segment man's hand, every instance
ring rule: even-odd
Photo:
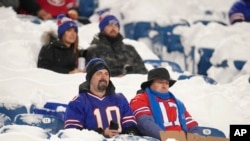
[[[106,128],[105,130],[104,128],[103,134],[105,137],[110,138],[114,137],[115,136],[120,134],[121,133],[117,130]]]
[[[37,16],[43,20],[46,20],[54,18],[53,17],[51,14],[42,9],[40,10],[39,10],[37,14],[39,15]]]
[[[68,11],[67,14],[68,17],[74,20],[77,20],[79,16],[76,10],[72,9]]]

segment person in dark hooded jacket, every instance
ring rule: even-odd
[[[235,2],[234,2],[230,9],[228,14],[230,21],[231,25],[232,24],[239,22],[250,22],[250,0],[239,0]]]
[[[136,50],[132,45],[125,44],[123,41],[123,36],[119,33],[120,25],[118,20],[115,16],[108,14],[109,15],[101,16],[99,26],[100,32],[96,35],[92,41],[91,46],[87,49],[86,56],[86,62],[96,57],[104,59],[107,64],[110,68],[111,74],[111,76],[121,76],[127,74],[147,74],[147,70],[144,64],[144,62]]]
[[[42,37],[48,39],[41,49],[39,55],[37,65],[38,68],[42,68],[65,74],[82,72],[84,71],[77,68],[78,64],[78,56],[79,52],[78,47],[78,34],[77,36],[78,29],[77,24],[71,19],[70,19],[63,14],[62,14],[57,17],[58,19],[57,24],[59,25],[58,28],[57,33],[58,31],[58,37],[52,32],[44,33],[46,34]]]
[[[65,121],[64,128],[69,128],[84,129],[93,130],[103,135],[108,138],[113,137],[119,134],[128,134],[139,135],[137,128],[137,124],[134,116],[127,100],[123,94],[115,92],[115,88],[110,78],[110,70],[106,63],[103,59],[99,58],[94,58],[89,61],[86,67],[86,81],[82,83],[79,87],[79,94],[74,98],[70,101],[66,109],[65,116]]]

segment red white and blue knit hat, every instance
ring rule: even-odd
[[[58,30],[57,30],[59,38],[61,39],[62,36],[65,32],[67,30],[70,28],[75,28],[76,32],[78,32],[78,28],[76,23],[71,19],[69,18],[64,14],[61,14],[57,16],[57,20]]]
[[[119,27],[117,28],[120,28],[120,25],[118,19],[107,10],[108,11],[100,12],[99,15],[99,22],[100,20],[99,27],[100,31],[103,32],[105,27],[110,24],[115,24]]]

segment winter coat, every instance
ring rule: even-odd
[[[87,62],[93,58],[99,57],[100,58],[104,59],[107,64],[109,67],[111,72],[111,76],[117,76],[131,73],[136,74],[146,74],[147,70],[142,59],[133,46],[124,44],[123,42],[123,38],[121,34],[117,37],[115,41],[111,42],[103,33],[98,33],[94,38],[92,42],[90,47],[87,49],[86,56],[86,62]]]
[[[76,58],[74,57],[73,50],[73,46],[69,48],[64,45],[57,37],[55,33],[50,32],[44,35],[43,36],[44,44],[40,51],[37,64],[37,67],[40,68],[48,69],[56,72],[61,73],[67,74],[68,73],[76,68]]]

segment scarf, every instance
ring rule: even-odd
[[[152,112],[154,118],[157,124],[164,130],[165,130],[165,128],[163,122],[162,115],[158,101],[157,102],[156,97],[158,97],[165,100],[172,98],[175,100],[178,110],[178,116],[180,123],[181,126],[183,131],[187,132],[187,129],[185,117],[185,107],[183,103],[174,96],[171,92],[163,93],[158,92],[150,89],[149,88],[145,88],[146,92],[149,98],[150,105]]]

